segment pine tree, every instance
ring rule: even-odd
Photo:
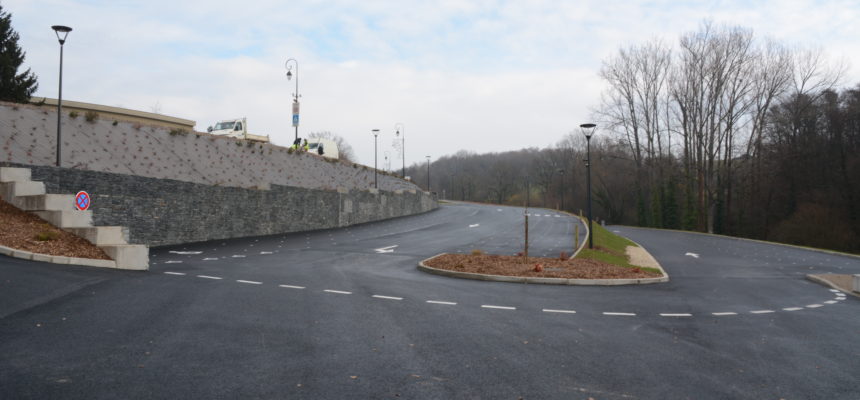
[[[0,6],[0,100],[23,103],[28,102],[31,96],[38,86],[36,76],[28,69],[22,73],[18,74],[18,70],[25,58],[25,54],[18,45],[19,34],[12,29],[11,22],[11,14],[3,12],[2,6]]]

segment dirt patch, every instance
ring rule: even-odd
[[[548,258],[530,257],[526,263],[521,256],[446,254],[444,254],[424,263],[430,267],[452,271],[496,275],[524,277],[537,277],[579,279],[630,279],[659,278],[661,274],[642,269],[622,267],[594,260],[574,259],[563,261],[557,258]],[[535,271],[536,264],[540,264],[543,270],[539,272]]]
[[[659,263],[644,249],[640,247],[631,246],[627,246],[625,250],[631,264],[643,267],[658,268],[659,270],[660,266]]]
[[[100,249],[88,241],[63,230],[55,227],[38,217],[23,211],[0,199],[0,245],[19,250],[42,254],[71,257],[110,260],[108,256]]]

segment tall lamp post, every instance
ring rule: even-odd
[[[373,128],[372,133],[374,137],[374,185],[377,190],[378,188],[377,165],[377,138],[379,133],[379,129],[374,129]]]
[[[564,210],[564,169],[562,168],[563,169],[558,169],[559,174],[560,172],[561,178],[560,186],[561,196],[561,210]]]
[[[404,180],[406,176],[405,173],[405,127],[403,123],[396,123],[395,126],[396,132],[396,136],[401,137],[402,143],[401,142],[402,165],[402,176]]]
[[[428,192],[431,192],[430,177],[430,160],[431,156],[427,155],[426,157],[427,161],[427,182]]]
[[[60,57],[59,80],[58,102],[57,123],[57,136],[56,159],[56,166],[61,167],[61,130],[62,108],[62,82],[63,60],[63,47],[69,32],[71,32],[72,28],[60,25],[55,25],[51,27],[54,30],[60,44]]]
[[[291,80],[293,75],[292,71],[292,67],[290,64],[291,60],[295,66],[295,78],[296,86],[294,95],[293,110],[293,119],[292,123],[295,128],[295,135],[294,144],[298,145],[299,108],[299,96],[298,83],[299,77],[298,75],[299,71],[298,64],[297,60],[290,58],[285,63],[285,67],[287,70],[286,77],[287,75],[288,80]]]
[[[590,167],[590,140],[594,132],[596,125],[592,123],[587,123],[585,124],[581,124],[580,127],[587,140],[587,157],[586,161],[587,177],[587,206],[589,229],[589,249],[593,249],[593,242],[594,232],[592,228],[592,209],[591,190]]]

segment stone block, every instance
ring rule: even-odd
[[[65,230],[75,235],[85,239],[96,245],[128,244],[127,230],[120,226],[95,226],[93,227],[81,227],[65,228]]]
[[[91,210],[81,211],[76,210],[74,211],[37,211],[33,213],[53,225],[62,228],[92,227],[93,223],[93,215]]]
[[[33,253],[21,250],[17,250],[13,249],[12,253],[11,251],[11,256],[17,258],[23,259],[30,260],[32,259]]]
[[[46,192],[44,182],[21,181],[12,182],[0,183],[0,196],[9,203],[16,197],[21,196],[27,196],[45,194]]]
[[[49,194],[40,194],[42,195],[24,196],[16,197],[14,201],[14,205],[19,208],[26,211],[75,211],[75,195]]]
[[[98,246],[110,257],[116,262],[116,268],[134,270],[147,270],[149,265],[149,260],[148,247],[144,245],[133,245],[127,244],[125,245],[114,245]]]
[[[113,260],[107,260],[95,259],[83,258],[69,257],[69,265],[77,265],[94,267],[111,268],[116,268],[116,262]]]
[[[29,181],[31,180],[31,170],[27,168],[0,167],[0,182],[4,183],[8,182]]]
[[[853,291],[859,293],[860,293],[860,274],[855,274],[853,277]]]

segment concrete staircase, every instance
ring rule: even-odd
[[[148,246],[128,244],[128,230],[120,226],[93,226],[92,210],[81,211],[74,208],[75,195],[47,194],[44,183],[31,180],[31,171],[27,168],[14,168],[0,167],[0,198],[21,209],[35,214],[51,224],[87,240],[100,248],[115,261],[116,269],[147,270],[149,263]]]

